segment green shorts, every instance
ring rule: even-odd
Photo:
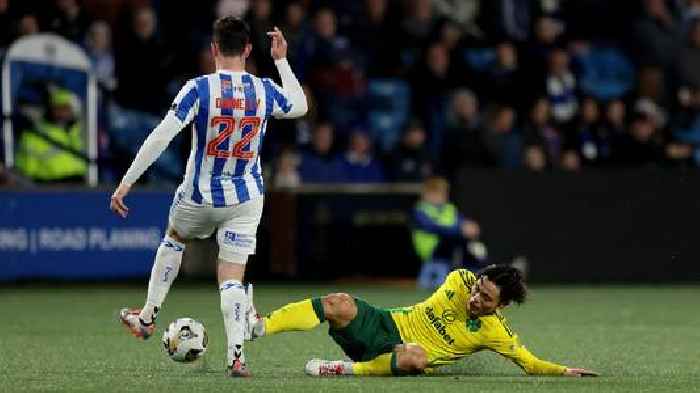
[[[346,328],[338,329],[329,328],[329,334],[333,339],[353,361],[367,361],[373,359],[382,354],[392,352],[395,345],[403,343],[398,329],[389,311],[377,308],[360,299],[355,298],[355,303],[357,307],[357,315]]]

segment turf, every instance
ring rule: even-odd
[[[342,354],[326,334],[325,326],[310,332],[284,334],[261,339],[245,347],[255,377],[247,380],[228,380],[223,376],[225,340],[215,287],[176,284],[159,319],[161,323],[183,316],[192,316],[203,321],[210,334],[210,348],[200,363],[185,365],[172,362],[161,350],[159,335],[150,341],[140,342],[127,335],[115,319],[116,310],[123,305],[139,305],[145,288],[109,286],[78,286],[62,288],[0,288],[0,311],[4,319],[0,343],[0,392],[44,391],[99,392],[312,392],[564,392],[700,392],[700,287],[548,287],[532,289],[529,304],[506,311],[511,326],[533,352],[543,358],[572,366],[592,368],[603,375],[599,378],[530,377],[522,375],[517,367],[491,353],[480,353],[462,361],[435,376],[391,378],[311,378],[302,374],[305,361],[311,357],[340,358]],[[256,286],[256,302],[262,312],[304,297],[320,295],[340,288],[312,286],[260,286]],[[411,304],[427,295],[408,288],[352,287],[345,288],[379,306],[397,306]]]

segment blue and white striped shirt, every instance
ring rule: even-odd
[[[259,154],[266,131],[267,122],[270,117],[283,118],[297,117],[306,113],[307,105],[303,91],[285,59],[276,62],[282,79],[283,89],[268,78],[259,78],[248,73],[220,70],[215,73],[189,80],[177,95],[167,116],[144,143],[123,181],[132,185],[143,172],[157,157],[177,133],[187,124],[192,122],[192,150],[188,160],[184,179],[177,191],[194,203],[223,207],[245,202],[264,193],[264,188]]]

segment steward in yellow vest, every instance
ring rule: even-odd
[[[480,227],[475,221],[464,218],[453,204],[448,202],[449,184],[445,179],[440,177],[429,177],[424,184],[421,199],[414,208],[414,215],[413,242],[416,253],[423,263],[418,279],[418,285],[423,288],[429,289],[440,285],[453,267],[453,256],[457,250],[462,251],[462,258],[474,257],[478,263],[483,255],[473,255],[475,247],[466,247],[470,242],[483,248],[483,244],[479,242]]]
[[[58,89],[51,93],[49,113],[46,119],[42,119],[35,125],[35,129],[24,130],[19,138],[16,166],[24,175],[36,181],[43,182],[74,181],[82,181],[87,171],[87,165],[86,160],[73,152],[85,152],[85,143],[80,123],[76,122],[73,107],[75,99],[71,93],[62,89]]]

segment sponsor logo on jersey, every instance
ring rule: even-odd
[[[432,307],[425,307],[425,314],[426,316],[437,333],[448,345],[453,345],[455,341],[447,331],[446,326],[447,322],[443,320],[443,317],[438,317]],[[447,312],[452,310],[446,310]],[[446,314],[443,312],[443,316]],[[454,315],[451,317],[454,318]],[[451,321],[454,322],[454,319]]]
[[[467,326],[469,331],[473,332],[477,332],[481,327],[481,320],[479,319],[471,319],[467,321]]]
[[[449,324],[453,323],[456,319],[456,314],[453,310],[449,309],[448,309],[444,311],[443,312],[441,317],[445,324]]]

